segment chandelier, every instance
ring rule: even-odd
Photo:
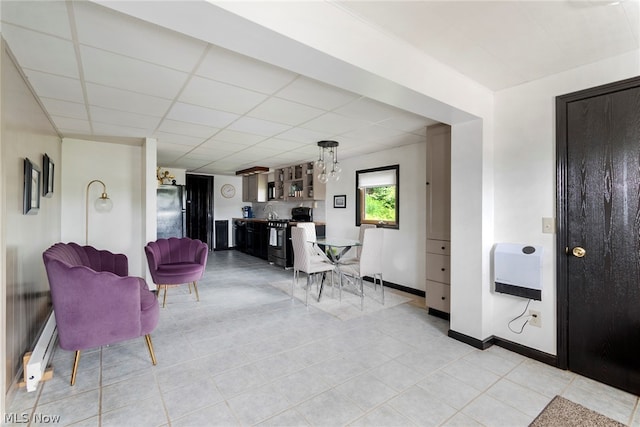
[[[317,179],[323,184],[327,183],[330,179],[335,181],[339,180],[339,175],[341,171],[337,156],[337,148],[339,144],[337,141],[327,140],[317,141],[319,149],[319,157],[315,163],[316,169],[320,172]]]

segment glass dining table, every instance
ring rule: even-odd
[[[340,270],[340,259],[353,247],[361,246],[361,242],[355,239],[338,238],[330,237],[318,237],[314,243],[320,247],[328,256],[330,260],[335,267],[338,275],[338,280],[342,281],[342,274]],[[320,288],[318,295],[318,300],[319,302],[322,294],[324,281],[321,281]]]

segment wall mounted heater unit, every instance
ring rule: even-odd
[[[19,383],[19,386],[26,386],[27,392],[35,391],[40,381],[51,379],[53,372],[52,368],[47,369],[48,363],[53,353],[57,336],[57,330],[54,312],[51,311],[32,352],[26,354],[23,359],[24,364],[23,369],[23,381]]]
[[[506,243],[500,243],[495,245],[494,256],[494,263],[495,291],[520,297],[537,300],[541,300],[542,282],[542,260],[543,248],[540,246],[533,246],[520,244]]]

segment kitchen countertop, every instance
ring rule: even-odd
[[[233,221],[239,220],[243,221],[252,222],[267,223],[269,220],[266,218],[232,218]],[[319,221],[312,221],[317,225],[326,225],[325,222]],[[293,225],[297,224],[298,221],[289,220],[289,224]]]

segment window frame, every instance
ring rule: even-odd
[[[380,228],[399,229],[400,227],[400,172],[399,174],[400,164],[391,165],[360,170],[356,170],[355,191],[355,203],[356,207],[355,212],[356,227],[362,224],[373,224]],[[391,223],[382,221],[377,222],[371,221],[366,221],[363,217],[364,213],[363,209],[364,205],[364,192],[359,189],[360,175],[368,173],[386,171],[390,170],[395,171],[396,186],[395,197],[395,222]]]

